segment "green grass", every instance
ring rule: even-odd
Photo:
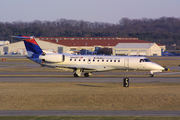
[[[180,117],[157,117],[151,116],[153,117],[145,116],[146,117],[138,116],[0,116],[0,120],[180,120]]]

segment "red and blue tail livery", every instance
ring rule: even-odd
[[[18,35],[20,36],[15,36],[15,38],[25,39],[24,40],[24,42],[27,52],[33,52],[33,54],[38,54],[39,55],[43,53],[42,49],[41,49],[35,40],[36,39],[32,36],[24,36]]]

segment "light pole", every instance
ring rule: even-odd
[[[85,43],[86,47],[86,56],[87,54],[87,44],[89,43]]]
[[[109,53],[109,45],[111,44],[108,44],[108,55]]]

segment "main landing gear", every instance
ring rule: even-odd
[[[89,77],[89,73],[84,73],[84,77]]]
[[[74,73],[74,77],[80,77],[81,75],[81,73]],[[84,77],[88,77],[93,74],[89,73],[84,73]]]
[[[79,75],[75,73],[74,72],[74,77],[79,77],[81,75]]]
[[[154,75],[152,74],[149,75],[150,77],[154,77]]]

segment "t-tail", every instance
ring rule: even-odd
[[[15,38],[18,38],[23,39],[27,52],[27,57],[32,60],[38,63],[40,62],[39,59],[39,55],[40,55],[44,52],[42,50],[35,40],[35,37],[31,36],[24,36],[18,35],[20,36],[15,36]]]

